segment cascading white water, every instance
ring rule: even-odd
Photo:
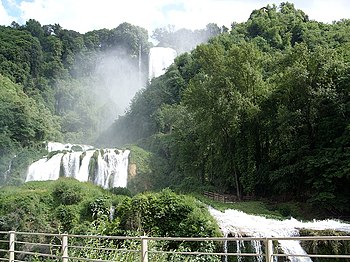
[[[165,72],[165,69],[173,63],[176,56],[177,56],[177,52],[173,49],[168,47],[154,47],[150,49],[149,56],[149,78],[150,80],[155,77],[157,77],[161,75]]]
[[[103,155],[100,154],[98,157],[98,165],[96,178],[95,183],[104,187],[105,188],[126,187],[127,181],[127,172],[128,162],[128,158],[129,152],[127,151],[121,152],[123,151],[116,151],[113,149],[105,149]]]
[[[47,156],[37,161],[30,165],[27,172],[26,182],[31,181],[57,180],[60,176],[71,177],[83,182],[90,181],[105,188],[122,187],[127,187],[128,162],[129,150],[109,149],[94,149],[91,146],[81,145],[64,144],[49,142],[47,148],[49,152],[58,152],[51,157]]]
[[[48,142],[47,147],[48,152],[59,151],[70,150],[74,150],[72,149],[77,148],[81,150],[79,151],[86,151],[94,148],[92,147],[94,146],[87,145],[69,144],[71,143],[64,144],[57,142]]]
[[[59,178],[60,172],[60,166],[61,160],[64,154],[62,153],[58,153],[56,154],[50,158],[45,157],[45,158],[39,160],[30,165],[27,172],[26,182],[31,181],[55,180]]]
[[[253,215],[249,215],[241,211],[229,209],[224,212],[221,212],[209,206],[209,211],[218,223],[225,237],[231,235],[235,237],[243,236],[256,237],[284,237],[299,236],[299,230],[303,228],[317,230],[333,229],[337,231],[350,232],[350,224],[345,223],[335,220],[327,220],[307,222],[302,222],[292,218],[287,220],[281,220],[269,219],[259,216]],[[300,254],[298,255],[306,254],[299,241],[289,240],[282,240],[278,243],[285,254]],[[290,262],[303,261],[313,261],[309,258],[297,257],[289,257]],[[253,243],[256,253],[261,253],[261,244],[259,240],[257,243]],[[236,246],[239,248],[240,244]]]
[[[16,157],[16,154],[10,161],[7,169],[4,173],[4,181],[8,180],[7,179],[7,177],[9,177],[11,173],[12,169],[12,165],[13,161]]]

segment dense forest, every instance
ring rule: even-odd
[[[43,142],[52,140],[73,143],[96,144],[96,139],[119,115],[123,114],[133,96],[148,80],[148,55],[151,43],[146,29],[126,23],[123,23],[111,30],[106,29],[96,30],[83,34],[62,28],[59,24],[43,25],[31,18],[23,26],[14,22],[9,26],[0,26],[0,184],[23,184],[23,174],[29,163],[43,154]],[[153,37],[162,46],[167,45],[177,49],[179,53],[192,48],[198,43],[205,41],[210,37],[221,32],[220,28],[210,23],[205,29],[192,31],[185,29],[175,31],[170,28],[160,28],[156,30]],[[185,36],[193,39],[185,45],[178,45]]]
[[[122,102],[111,98],[123,96],[123,91],[111,92],[110,86],[127,85],[129,90],[140,90],[140,78],[147,83],[148,50],[151,46],[146,29],[124,23],[111,30],[103,29],[82,34],[53,25],[41,25],[37,20],[30,20],[23,26],[13,23],[8,27],[0,26],[0,166],[1,180],[13,184],[19,183],[17,174],[7,174],[8,165],[26,165],[25,159],[39,150],[43,141],[51,140],[112,146],[136,145],[147,153],[148,167],[140,170],[138,190],[157,190],[168,187],[183,191],[212,190],[218,192],[273,200],[306,202],[316,209],[338,217],[349,215],[350,157],[350,105],[350,20],[343,20],[328,24],[310,20],[306,14],[289,3],[283,3],[279,6],[271,5],[252,12],[249,19],[243,23],[233,23],[230,29],[210,24],[201,31],[192,32],[191,37],[198,35],[203,41],[214,35],[208,42],[199,45],[189,52],[180,44],[191,31],[181,30],[174,32],[165,28],[156,30],[153,35],[160,45],[173,47],[181,53],[163,75],[153,79],[134,96],[125,114],[119,106]],[[131,83],[116,77],[116,71],[130,79],[135,79]],[[192,39],[187,46],[194,46]],[[114,119],[113,125],[106,129]],[[138,66],[141,59],[141,71]]]
[[[199,45],[191,52],[180,55],[164,75],[151,81],[148,86],[135,96],[127,113],[118,119],[105,135],[105,142],[119,144],[138,142],[140,146],[152,152],[153,163],[151,189],[170,187],[186,190],[210,189],[217,192],[235,194],[239,197],[247,196],[282,201],[292,200],[310,204],[317,210],[339,217],[349,215],[350,157],[349,130],[350,20],[343,20],[329,24],[310,20],[306,14],[289,3],[284,3],[279,6],[268,6],[252,12],[248,21],[240,24],[233,23],[231,30],[211,39],[209,43]]]
[[[103,29],[82,34],[61,28],[58,24],[42,26],[37,20],[30,20],[21,26],[15,23],[8,27],[0,26],[0,145],[0,171],[2,175],[13,158],[14,165],[27,165],[30,158],[41,146],[44,141],[50,140],[92,143],[99,131],[106,128],[124,108],[118,108],[117,100],[112,98],[122,89],[122,79],[117,83],[117,69],[120,75],[132,75],[134,70],[135,81],[130,81],[130,90],[135,90],[138,79],[137,74],[138,58],[136,54],[143,53],[142,69],[147,67],[147,55],[149,46],[147,30],[125,23],[112,30]],[[8,182],[13,184],[19,174],[12,174]],[[4,183],[4,174],[1,178]]]

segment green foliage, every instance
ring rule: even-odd
[[[131,199],[127,198],[117,206],[116,213],[118,221],[120,221],[120,227],[124,229],[130,236],[130,231],[137,235],[162,236],[199,236],[203,237],[214,236],[220,236],[221,234],[217,225],[209,213],[206,206],[203,205],[195,199],[191,197],[183,195],[178,195],[167,189],[157,193],[143,193],[135,196]],[[215,244],[209,241],[202,243],[181,243],[165,241],[156,244],[156,249],[168,249],[181,251],[182,250],[202,251],[204,250],[214,252],[217,248]],[[170,255],[167,261],[178,261]],[[192,261],[202,261],[200,260],[189,260]]]
[[[118,138],[115,143],[136,143],[152,153],[149,175],[139,180],[152,188],[170,187],[178,190],[199,191],[207,189],[221,193],[235,194],[239,199],[243,196],[261,197],[284,203],[305,202],[322,216],[329,214],[337,216],[348,215],[350,210],[346,203],[349,199],[349,138],[349,42],[349,21],[343,20],[329,25],[309,20],[306,14],[289,3],[283,3],[279,6],[271,5],[253,11],[247,22],[232,25],[231,31],[222,33],[205,44],[199,45],[192,52],[179,56],[165,74],[155,79],[133,99],[129,110],[124,117],[119,119],[109,131],[111,137],[118,133]],[[153,35],[164,42],[171,40],[172,34],[165,29],[158,29]],[[292,215],[297,211],[286,203],[280,210],[285,215]]]
[[[14,230],[19,231],[56,233],[104,235],[117,235],[140,236],[146,233],[150,236],[191,236],[212,237],[221,235],[217,224],[208,212],[207,207],[191,196],[179,195],[169,190],[164,190],[158,193],[146,193],[137,195],[132,198],[126,196],[113,194],[89,183],[82,183],[72,179],[62,178],[57,181],[39,182],[30,182],[18,187],[4,187],[0,193],[0,231]],[[138,252],[120,252],[121,249],[140,250],[140,240],[112,240],[93,238],[76,239],[70,235],[70,256],[81,257],[92,259],[114,259],[120,261],[133,261],[140,256]],[[197,251],[216,252],[219,247],[213,242],[209,241],[199,242],[149,241],[149,250]],[[153,258],[157,261],[182,261],[183,257],[179,255],[164,255],[152,254]],[[219,261],[216,256],[209,256],[204,258],[200,256],[193,256],[186,261]],[[25,237],[27,242],[39,241],[40,236],[33,235]],[[28,246],[28,251],[36,251],[36,246]],[[106,249],[101,252],[96,249],[102,247]],[[50,242],[59,245],[57,239]],[[79,246],[84,248],[77,248],[73,246]],[[49,251],[54,253],[55,249]],[[37,261],[41,261],[38,256]]]
[[[17,152],[27,148],[34,149],[45,140],[62,140],[78,143],[92,143],[99,133],[115,116],[110,117],[106,120],[105,114],[114,114],[111,110],[113,106],[111,101],[96,99],[96,87],[100,86],[104,79],[96,73],[96,69],[106,56],[118,54],[125,60],[138,67],[139,50],[142,58],[141,65],[142,72],[146,72],[149,47],[148,34],[145,29],[126,23],[121,24],[116,29],[94,31],[83,34],[70,30],[64,29],[58,24],[42,26],[37,20],[30,19],[23,26],[13,23],[10,27],[0,26],[0,145],[0,165],[1,183],[5,183],[4,174],[11,159]]]
[[[220,235],[217,224],[210,215],[206,207],[190,196],[178,195],[168,189],[158,193],[146,193],[137,195],[132,198],[122,195],[115,195],[106,190],[88,183],[82,183],[72,178],[61,178],[57,181],[41,182],[30,182],[18,187],[4,187],[0,193],[0,231],[14,230],[21,231],[52,232],[85,233],[106,234],[130,234],[141,235],[145,233],[154,236],[216,236]],[[168,223],[163,223],[165,218]]]
[[[40,151],[42,147],[42,141],[52,139],[59,138],[59,125],[56,117],[52,116],[48,109],[40,102],[25,94],[21,86],[13,83],[10,79],[0,74],[0,145],[0,180],[2,184],[7,183],[17,184],[23,178],[23,174],[29,163],[34,159],[36,155],[35,151]],[[11,170],[8,169],[11,164]],[[8,170],[8,174],[4,173]]]
[[[81,188],[79,185],[75,185],[71,183],[70,183],[69,179],[64,179],[66,180],[62,180],[54,187],[53,192],[53,198],[58,204],[69,205],[76,204],[81,201],[83,197],[83,193],[81,192]]]
[[[284,217],[289,217],[290,214],[286,215],[281,212],[281,209],[287,205],[285,204],[279,204],[275,206],[261,201],[239,201],[231,203],[226,203],[219,201],[212,200],[202,194],[194,193],[192,195],[205,204],[223,212],[227,209],[231,209],[240,210],[248,214],[265,216],[266,217],[280,219]],[[292,217],[297,217],[296,215]],[[295,212],[293,215],[297,213]]]
[[[92,203],[91,201],[89,204],[89,209],[91,212],[93,218],[99,218],[103,216],[108,216],[110,212],[110,209],[112,204],[110,199],[108,198],[103,197],[95,199]]]
[[[114,187],[110,189],[109,190],[109,191],[116,195],[122,195],[131,197],[132,195],[131,191],[127,188],[123,187]]]
[[[220,234],[215,222],[208,212],[206,207],[202,205],[195,199],[188,196],[184,196],[178,195],[167,189],[157,193],[145,193],[137,195],[120,206],[117,211],[117,215],[120,212],[125,214],[121,218],[121,224],[127,229],[136,231],[140,234],[144,233],[148,235],[159,236],[212,236]],[[163,223],[164,219],[166,219],[168,223]],[[129,206],[126,209],[125,205]]]
[[[70,232],[74,232],[82,226],[83,219],[92,219],[84,215],[89,212],[88,207],[85,203],[93,200],[105,194],[110,195],[98,187],[85,183],[81,183],[73,179],[68,179],[64,178],[57,181],[43,182],[30,182],[18,187],[3,187],[1,192],[0,203],[0,212],[1,226],[0,230],[9,230],[41,232],[53,232],[58,233],[62,230]]]
[[[75,206],[59,205],[58,207],[57,205],[55,212],[55,216],[58,221],[57,221],[61,226],[61,230],[64,232],[68,232],[72,230],[78,223],[79,219],[79,215],[78,211]]]
[[[11,140],[13,144],[19,144],[25,147],[38,143],[46,139],[53,139],[58,128],[57,124],[54,117],[52,117],[50,113],[42,104],[36,103],[36,101],[25,94],[20,86],[14,84],[7,78],[0,75],[0,100],[1,104],[0,109],[1,120],[0,125],[0,133],[7,136],[8,142],[4,141],[4,145],[9,144]]]
[[[40,189],[34,194],[32,189],[28,187],[22,189],[15,187],[2,188],[1,197],[0,213],[1,219],[1,231],[15,230],[20,231],[25,229],[29,231],[35,230],[42,232],[52,232],[49,227],[50,221],[49,216],[50,212],[47,205],[50,201],[50,196],[47,190]]]
[[[145,150],[140,147],[134,145],[130,145],[126,147],[131,151],[129,159],[129,164],[128,185],[128,189],[134,194],[140,192],[146,191],[151,189],[151,181],[152,175],[151,164],[153,156],[150,152]]]
[[[329,255],[329,254],[336,255],[348,254],[350,250],[350,246],[348,241],[340,240],[310,240],[306,241],[303,241],[302,244],[303,247],[308,254],[312,254]],[[304,229],[300,231],[300,235],[303,236],[348,236],[349,234],[332,230],[321,230],[323,231],[315,230],[308,230]],[[315,262],[316,261],[343,261],[339,258],[316,258]]]

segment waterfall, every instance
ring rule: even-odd
[[[36,181],[55,180],[62,176],[65,177],[71,177],[83,182],[90,181],[104,188],[123,187],[127,187],[128,162],[129,150],[109,149],[95,149],[91,146],[84,145],[64,144],[53,142],[49,142],[47,146],[49,153],[49,155],[31,164],[27,171],[26,182],[31,181]]]
[[[225,237],[231,235],[237,237],[237,236],[260,237],[286,237],[299,236],[299,230],[303,228],[317,230],[333,229],[337,231],[350,232],[350,224],[345,223],[335,220],[327,220],[307,222],[302,222],[292,218],[291,219],[283,220],[270,219],[255,215],[249,215],[241,211],[230,209],[224,211],[226,212],[221,212],[209,206],[209,211],[218,223]],[[306,254],[299,241],[289,240],[279,240],[279,245],[285,254]],[[290,256],[289,259],[292,262],[311,262],[311,258],[295,257]],[[260,241],[256,241],[252,244],[257,254],[261,252],[261,245]],[[237,252],[238,254],[242,244],[237,242]],[[256,260],[261,261],[261,257]]]
[[[142,72],[142,47],[140,43],[139,45],[138,61],[138,77],[139,83],[141,86]]]
[[[98,155],[97,173],[95,183],[104,187],[105,188],[126,187],[127,180],[128,156],[129,152],[116,151],[112,149],[105,149],[103,153]]]
[[[68,151],[72,150],[77,151],[85,151],[91,149],[93,149],[93,146],[88,145],[70,144],[71,143],[64,144],[57,142],[48,142],[47,147],[48,152],[61,151],[68,150]]]
[[[155,77],[157,77],[161,75],[166,71],[164,70],[174,62],[174,58],[177,56],[177,52],[173,49],[168,47],[154,47],[150,49],[149,58],[149,78],[150,80]]]
[[[60,174],[60,168],[61,160],[64,154],[62,153],[58,153],[56,154],[50,158],[46,157],[39,160],[30,165],[27,172],[26,182],[31,181],[32,181],[55,180],[59,178]]]
[[[4,173],[4,179],[5,183],[7,179],[10,175],[12,170],[12,165],[13,161],[16,157],[16,154],[10,161],[7,169]]]

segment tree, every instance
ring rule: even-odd
[[[33,19],[29,19],[26,23],[24,27],[22,28],[30,32],[32,36],[38,38],[36,39],[41,40],[44,36],[44,31],[40,23],[40,22],[37,21]]]
[[[42,104],[38,104],[34,99],[28,97],[23,91],[20,86],[16,85],[6,78],[0,75],[0,98],[1,102],[0,115],[2,116],[0,133],[5,134],[15,143],[25,147],[27,147],[40,142],[46,139],[54,138],[57,134],[57,131],[59,127],[50,113]]]

